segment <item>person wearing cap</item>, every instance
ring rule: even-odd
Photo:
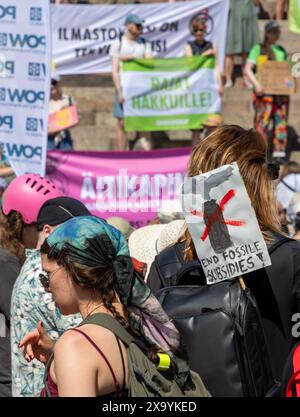
[[[46,238],[61,224],[72,218],[82,216],[89,216],[90,212],[79,200],[64,196],[51,199],[45,202],[38,213],[37,222],[38,240],[36,248],[26,252],[27,257],[19,276],[15,282],[11,302],[11,316],[12,376],[12,393],[14,397],[32,397],[39,396],[43,386],[44,366],[36,359],[29,364],[25,360],[19,347],[19,343],[24,336],[38,326],[47,339],[47,332],[55,341],[65,330],[76,326],[82,319],[78,316],[62,316],[52,300],[51,294],[46,294],[38,277],[43,273],[41,262],[40,248]]]
[[[206,27],[206,20],[199,16],[192,19],[190,25],[191,33],[195,39],[187,43],[185,47],[185,57],[198,56],[214,56],[216,60],[216,77],[218,85],[218,92],[221,98],[223,94],[223,87],[221,73],[218,63],[217,56],[217,49],[215,45],[205,39]],[[199,129],[192,129],[192,144],[195,145],[199,142],[201,130],[200,129],[200,121],[199,124]]]
[[[133,60],[139,58],[144,58],[149,59],[152,57],[151,46],[141,35],[143,28],[144,20],[134,14],[129,14],[125,20],[126,32],[121,38],[117,40],[111,45],[110,54],[112,58],[112,76],[116,92],[115,94],[114,109],[114,115],[117,119],[116,149],[122,151],[128,149],[128,139],[124,129],[124,119],[123,108],[124,98],[121,85],[120,78],[121,62]]]
[[[51,85],[49,107],[49,115],[56,113],[63,109],[76,104],[75,100],[70,96],[63,93],[60,85],[61,77],[56,71],[51,74]],[[49,125],[48,132],[48,149],[73,150],[73,144],[70,129],[64,129],[59,131],[55,130],[51,130],[51,128]]]
[[[37,214],[44,202],[50,198],[56,197],[61,194],[54,184],[38,175],[32,174],[24,174],[13,179],[6,189],[2,199],[2,204],[0,214],[0,328],[0,397],[6,397],[11,396],[11,345],[10,332],[11,318],[10,314],[11,302],[11,298],[14,285],[25,259],[25,251],[36,246],[38,235],[36,229]]]
[[[273,127],[273,150],[273,158],[282,160],[286,158],[287,135],[287,126],[289,102],[289,96],[284,96],[268,95],[263,92],[263,87],[256,77],[256,70],[257,64],[262,60],[281,61],[287,61],[287,52],[283,47],[277,44],[280,36],[280,27],[277,21],[270,21],[266,23],[263,43],[254,45],[249,54],[246,69],[247,74],[254,87],[253,98],[253,104],[255,112],[254,122],[255,128],[258,132],[262,134],[266,141],[268,141],[268,133],[271,123]]]

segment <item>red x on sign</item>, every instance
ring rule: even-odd
[[[199,212],[195,210],[190,210],[190,213],[195,216],[202,217],[206,218],[206,223],[207,225],[201,237],[201,241],[205,241],[209,234],[212,227],[214,223],[220,221],[219,215],[219,211],[217,210],[208,216],[206,216],[201,212]],[[226,204],[234,197],[236,193],[235,190],[231,189],[224,196],[221,200],[219,204],[219,209],[223,212]],[[245,221],[231,220],[226,220],[221,223],[233,226],[241,226],[245,224],[246,223]]]

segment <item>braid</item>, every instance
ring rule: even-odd
[[[135,329],[133,327],[130,323],[130,320],[128,310],[123,305],[123,312],[125,317],[122,317],[115,308],[111,302],[104,301],[104,304],[107,309],[111,312],[113,316],[131,335],[137,339],[143,339],[143,343],[139,343],[139,346],[150,360],[155,363],[157,360],[157,355],[158,349],[154,346],[149,345],[139,332]]]

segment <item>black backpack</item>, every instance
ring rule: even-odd
[[[203,280],[203,285],[189,285],[204,276],[199,262],[195,261],[182,266],[176,274],[176,283],[172,275],[170,262],[167,268],[172,286],[160,290],[156,295],[166,312],[174,321],[182,337],[182,343],[186,350],[191,368],[201,375],[202,380],[212,396],[247,397],[280,396],[280,383],[274,379],[271,363],[261,316],[255,300],[249,289],[245,287],[243,280],[239,278],[210,285]],[[290,238],[282,238],[269,249],[270,254]]]

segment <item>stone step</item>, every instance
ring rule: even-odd
[[[112,150],[112,140],[114,139],[115,133],[110,129],[105,129],[99,126],[86,126],[80,125],[74,128],[73,128],[71,132],[74,143],[74,148],[77,150]]]

